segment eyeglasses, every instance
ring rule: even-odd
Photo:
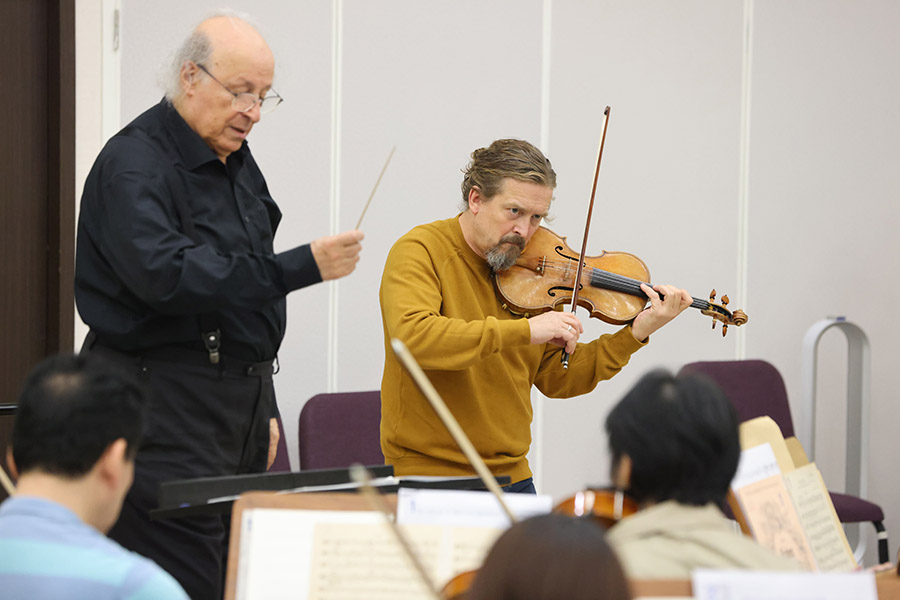
[[[206,67],[201,64],[197,64],[197,67],[205,73],[233,96],[232,107],[239,112],[245,112],[249,111],[257,104],[259,104],[261,113],[268,113],[274,110],[284,100],[275,91],[270,89],[270,93],[266,97],[261,98],[256,94],[249,92],[244,92],[238,93],[234,92],[210,73]]]

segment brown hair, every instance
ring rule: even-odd
[[[471,189],[476,186],[487,199],[499,192],[504,178],[511,178],[521,181],[538,183],[552,189],[556,187],[556,175],[549,160],[534,146],[527,141],[514,139],[501,139],[493,142],[488,147],[475,150],[471,155],[471,159],[464,172],[464,177],[461,185],[462,197],[461,210],[468,210],[468,197]]]
[[[618,560],[605,539],[603,529],[592,520],[551,513],[528,519],[514,525],[500,536],[490,551],[466,596],[466,600],[546,600],[550,598],[564,598],[568,600],[629,600],[631,596],[626,578]]]

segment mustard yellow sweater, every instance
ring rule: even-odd
[[[488,264],[467,245],[456,217],[416,227],[395,243],[386,260],[380,292],[385,348],[385,364],[381,390],[382,406],[381,443],[387,464],[392,464],[397,475],[472,475],[472,468],[424,396],[396,358],[390,346],[391,338],[399,338],[414,356],[494,474],[509,475],[513,483],[532,476],[526,456],[531,442],[530,426],[533,414],[530,396],[532,384],[548,397],[572,397],[592,391],[599,381],[613,377],[643,344],[635,340],[629,327],[579,346],[570,359],[568,372],[561,367],[560,347],[530,344],[529,322],[504,310],[493,289]]]

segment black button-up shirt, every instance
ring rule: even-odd
[[[222,353],[255,362],[274,358],[285,332],[285,294],[322,280],[308,244],[275,255],[273,239],[281,214],[246,143],[224,163],[165,100],[138,117],[104,146],[85,183],[78,225],[74,297],[81,317],[97,335],[97,343],[130,353],[168,345],[202,348],[200,316],[222,329]],[[181,223],[176,197],[184,202],[194,226],[195,240]]]

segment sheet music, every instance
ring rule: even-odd
[[[408,558],[389,532],[385,523],[362,526],[332,523],[318,523],[314,529],[309,595],[310,600],[356,600],[362,598],[374,600],[415,600],[430,598],[427,587],[415,571]],[[428,572],[434,575],[441,548],[440,541],[429,537],[415,537],[410,534],[410,542]]]
[[[238,600],[283,599],[309,600],[309,574],[312,561],[312,539],[317,519],[323,522],[334,521],[347,523],[376,524],[383,521],[383,515],[369,511],[312,511],[259,508],[243,510],[239,554],[236,596]]]
[[[820,473],[812,463],[784,475],[784,482],[792,497],[819,570],[833,572],[844,572],[854,570],[857,565],[838,521]]]
[[[243,511],[237,586],[237,599],[347,600],[363,598],[377,600],[418,600],[430,597],[407,557],[398,546],[382,514],[368,511],[335,511],[268,509],[257,508]],[[501,530],[495,528],[411,525],[402,527],[437,585],[441,586],[456,573],[477,567]]]
[[[365,526],[331,523],[319,523],[315,528],[313,547],[313,561],[310,578],[310,600],[357,600],[361,598],[376,600],[417,600],[431,597],[407,556],[397,544],[386,524]],[[413,548],[439,589],[456,573],[478,567],[498,532],[481,528],[457,528],[415,525],[402,527]]]
[[[782,573],[723,570],[699,570],[693,573],[692,581],[694,597],[699,600],[878,600],[873,573],[864,572],[844,574],[830,573]]]
[[[793,557],[810,570],[816,570],[816,563],[791,497],[780,473],[745,486],[735,491],[753,535],[758,542],[778,554]]]

